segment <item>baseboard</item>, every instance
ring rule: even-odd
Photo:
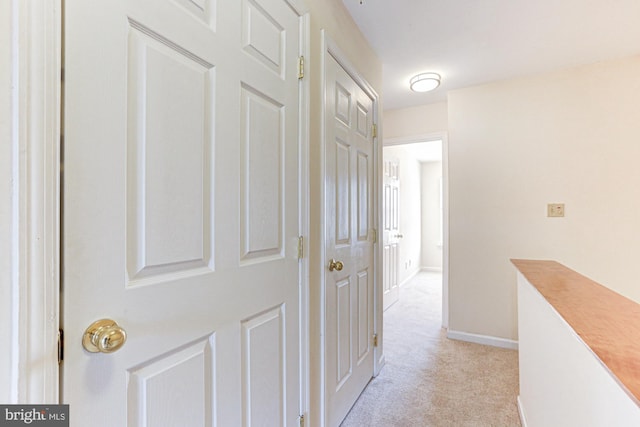
[[[440,267],[421,267],[419,271],[424,272],[433,272],[442,273],[442,268]]]
[[[518,394],[517,399],[517,401],[518,411],[522,427],[527,427],[527,423],[524,410],[520,396]]]
[[[421,270],[422,269],[416,269],[415,271],[411,272],[407,278],[401,282],[399,286],[403,286],[413,279]]]
[[[385,366],[386,362],[386,358],[384,354],[378,359],[377,365],[376,363],[374,367],[374,371],[373,375],[374,377],[378,376],[384,366]]]
[[[447,338],[462,341],[469,342],[507,349],[518,350],[518,342],[516,341],[502,338],[456,331],[449,330],[447,334]]]

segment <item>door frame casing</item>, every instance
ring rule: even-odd
[[[382,187],[382,177],[380,173],[382,158],[382,146],[381,142],[382,128],[379,119],[379,98],[378,94],[324,29],[321,29],[321,90],[322,102],[320,118],[320,138],[322,145],[320,152],[320,168],[322,175],[320,182],[320,210],[323,214],[320,225],[319,254],[320,289],[319,308],[320,317],[319,322],[319,335],[310,337],[317,345],[320,351],[318,376],[320,380],[318,401],[312,402],[319,413],[317,418],[320,426],[326,425],[328,405],[325,380],[326,370],[326,302],[324,297],[326,293],[326,238],[327,223],[326,208],[326,128],[327,124],[326,109],[326,82],[327,77],[326,66],[329,56],[333,57],[337,62],[358,85],[373,101],[373,124],[377,126],[377,136],[373,138],[373,162],[374,166],[373,175],[374,188],[372,200],[373,212],[373,222],[377,231],[378,237],[373,249],[373,261],[374,269],[373,286],[374,300],[373,304],[374,316],[374,323],[373,328],[378,340],[378,346],[373,348],[374,352],[374,367],[372,375],[377,376],[385,362],[383,347],[382,302],[382,287],[380,283],[381,273],[382,246],[379,242],[379,232],[382,228],[381,217],[382,201],[379,195]]]
[[[449,167],[448,162],[448,136],[447,132],[437,132],[433,133],[416,135],[405,137],[390,138],[382,143],[386,147],[416,143],[442,141],[442,168],[443,216],[442,220],[443,234],[443,238],[442,293],[442,327],[448,330],[449,322],[449,188],[448,171]]]
[[[2,150],[12,156],[11,185],[10,194],[0,195],[11,200],[11,215],[6,221],[3,216],[0,231],[9,230],[12,242],[3,248],[10,248],[11,262],[7,272],[2,265],[2,274],[7,280],[9,298],[0,301],[0,309],[8,315],[9,322],[0,332],[7,333],[10,355],[0,368],[0,383],[9,385],[0,391],[4,403],[43,404],[59,403],[60,389],[60,375],[58,359],[58,337],[61,309],[60,301],[61,265],[60,247],[62,243],[60,222],[62,217],[61,187],[63,132],[61,125],[62,106],[63,28],[62,0],[11,0],[0,7],[0,11],[10,13],[11,27],[1,36],[9,38],[11,56],[0,58],[0,65],[10,68],[10,104],[8,117],[0,117],[8,126],[11,135],[9,147]],[[299,114],[299,205],[300,237],[309,236],[309,181],[310,85],[307,78],[300,81]],[[309,260],[303,257],[299,267],[300,307],[300,414],[309,413]],[[306,57],[310,51],[310,24],[309,9],[303,0],[285,0],[300,18],[300,55]]]
[[[300,235],[302,239],[302,256],[300,260],[299,276],[300,290],[299,302],[300,366],[300,415],[308,419],[310,407],[310,349],[309,328],[310,320],[309,316],[310,308],[310,261],[308,256],[309,252],[310,216],[310,131],[311,87],[309,78],[303,78],[299,80],[300,87],[299,110],[299,199],[299,219]],[[311,24],[310,10],[303,0],[286,0],[300,17],[300,53],[301,58],[307,58],[311,50],[310,32]],[[303,74],[309,76],[308,61],[303,61]]]
[[[0,372],[0,382],[9,386],[1,393],[7,397],[7,403],[57,403],[59,394],[58,341],[60,298],[59,278],[60,266],[60,137],[62,41],[62,25],[61,0],[36,0],[30,1],[12,0],[3,5],[11,17],[10,33],[11,55],[0,60],[11,69],[10,111],[6,121],[11,129],[9,145],[12,167],[10,172],[12,187],[9,195],[12,212],[9,227],[11,231],[10,257],[11,265],[7,273],[10,298],[0,302],[3,313],[11,313],[7,329],[10,352],[8,367]]]

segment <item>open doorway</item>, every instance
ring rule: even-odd
[[[446,137],[442,135],[430,137],[386,141],[383,150],[384,178],[383,203],[384,227],[383,240],[384,250],[383,271],[384,307],[389,308],[399,297],[403,285],[408,283],[417,276],[428,274],[431,281],[436,280],[441,287],[441,291],[433,294],[442,299],[436,303],[442,307],[442,327],[448,327],[448,308],[446,242],[446,158],[443,154],[446,150]]]

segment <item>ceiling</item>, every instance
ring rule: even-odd
[[[534,74],[606,60],[640,54],[640,0],[361,0],[342,0],[345,5],[383,63],[383,109],[392,109],[444,101],[448,91],[489,82]],[[422,94],[412,92],[408,87],[410,77],[424,71],[438,72],[442,77],[442,83],[435,91]]]

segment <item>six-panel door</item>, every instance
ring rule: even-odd
[[[65,354],[62,379],[62,401],[71,405],[72,426],[290,426],[298,423],[300,403],[298,216],[299,84],[297,74],[300,19],[285,0],[116,0],[107,2],[65,1],[64,238],[63,315]],[[99,318],[112,318],[126,330],[129,338],[121,350],[111,354],[88,353],[80,346],[84,329]]]
[[[373,223],[374,156],[373,119],[373,100],[336,61],[333,57],[328,56],[326,66],[326,168],[325,173],[327,178],[325,199],[326,215],[325,260],[335,259],[343,262],[344,268],[340,271],[325,271],[326,343],[326,376],[327,426],[337,426],[342,420],[373,375],[374,357],[372,336],[373,328],[374,245],[370,230],[376,227]]]

